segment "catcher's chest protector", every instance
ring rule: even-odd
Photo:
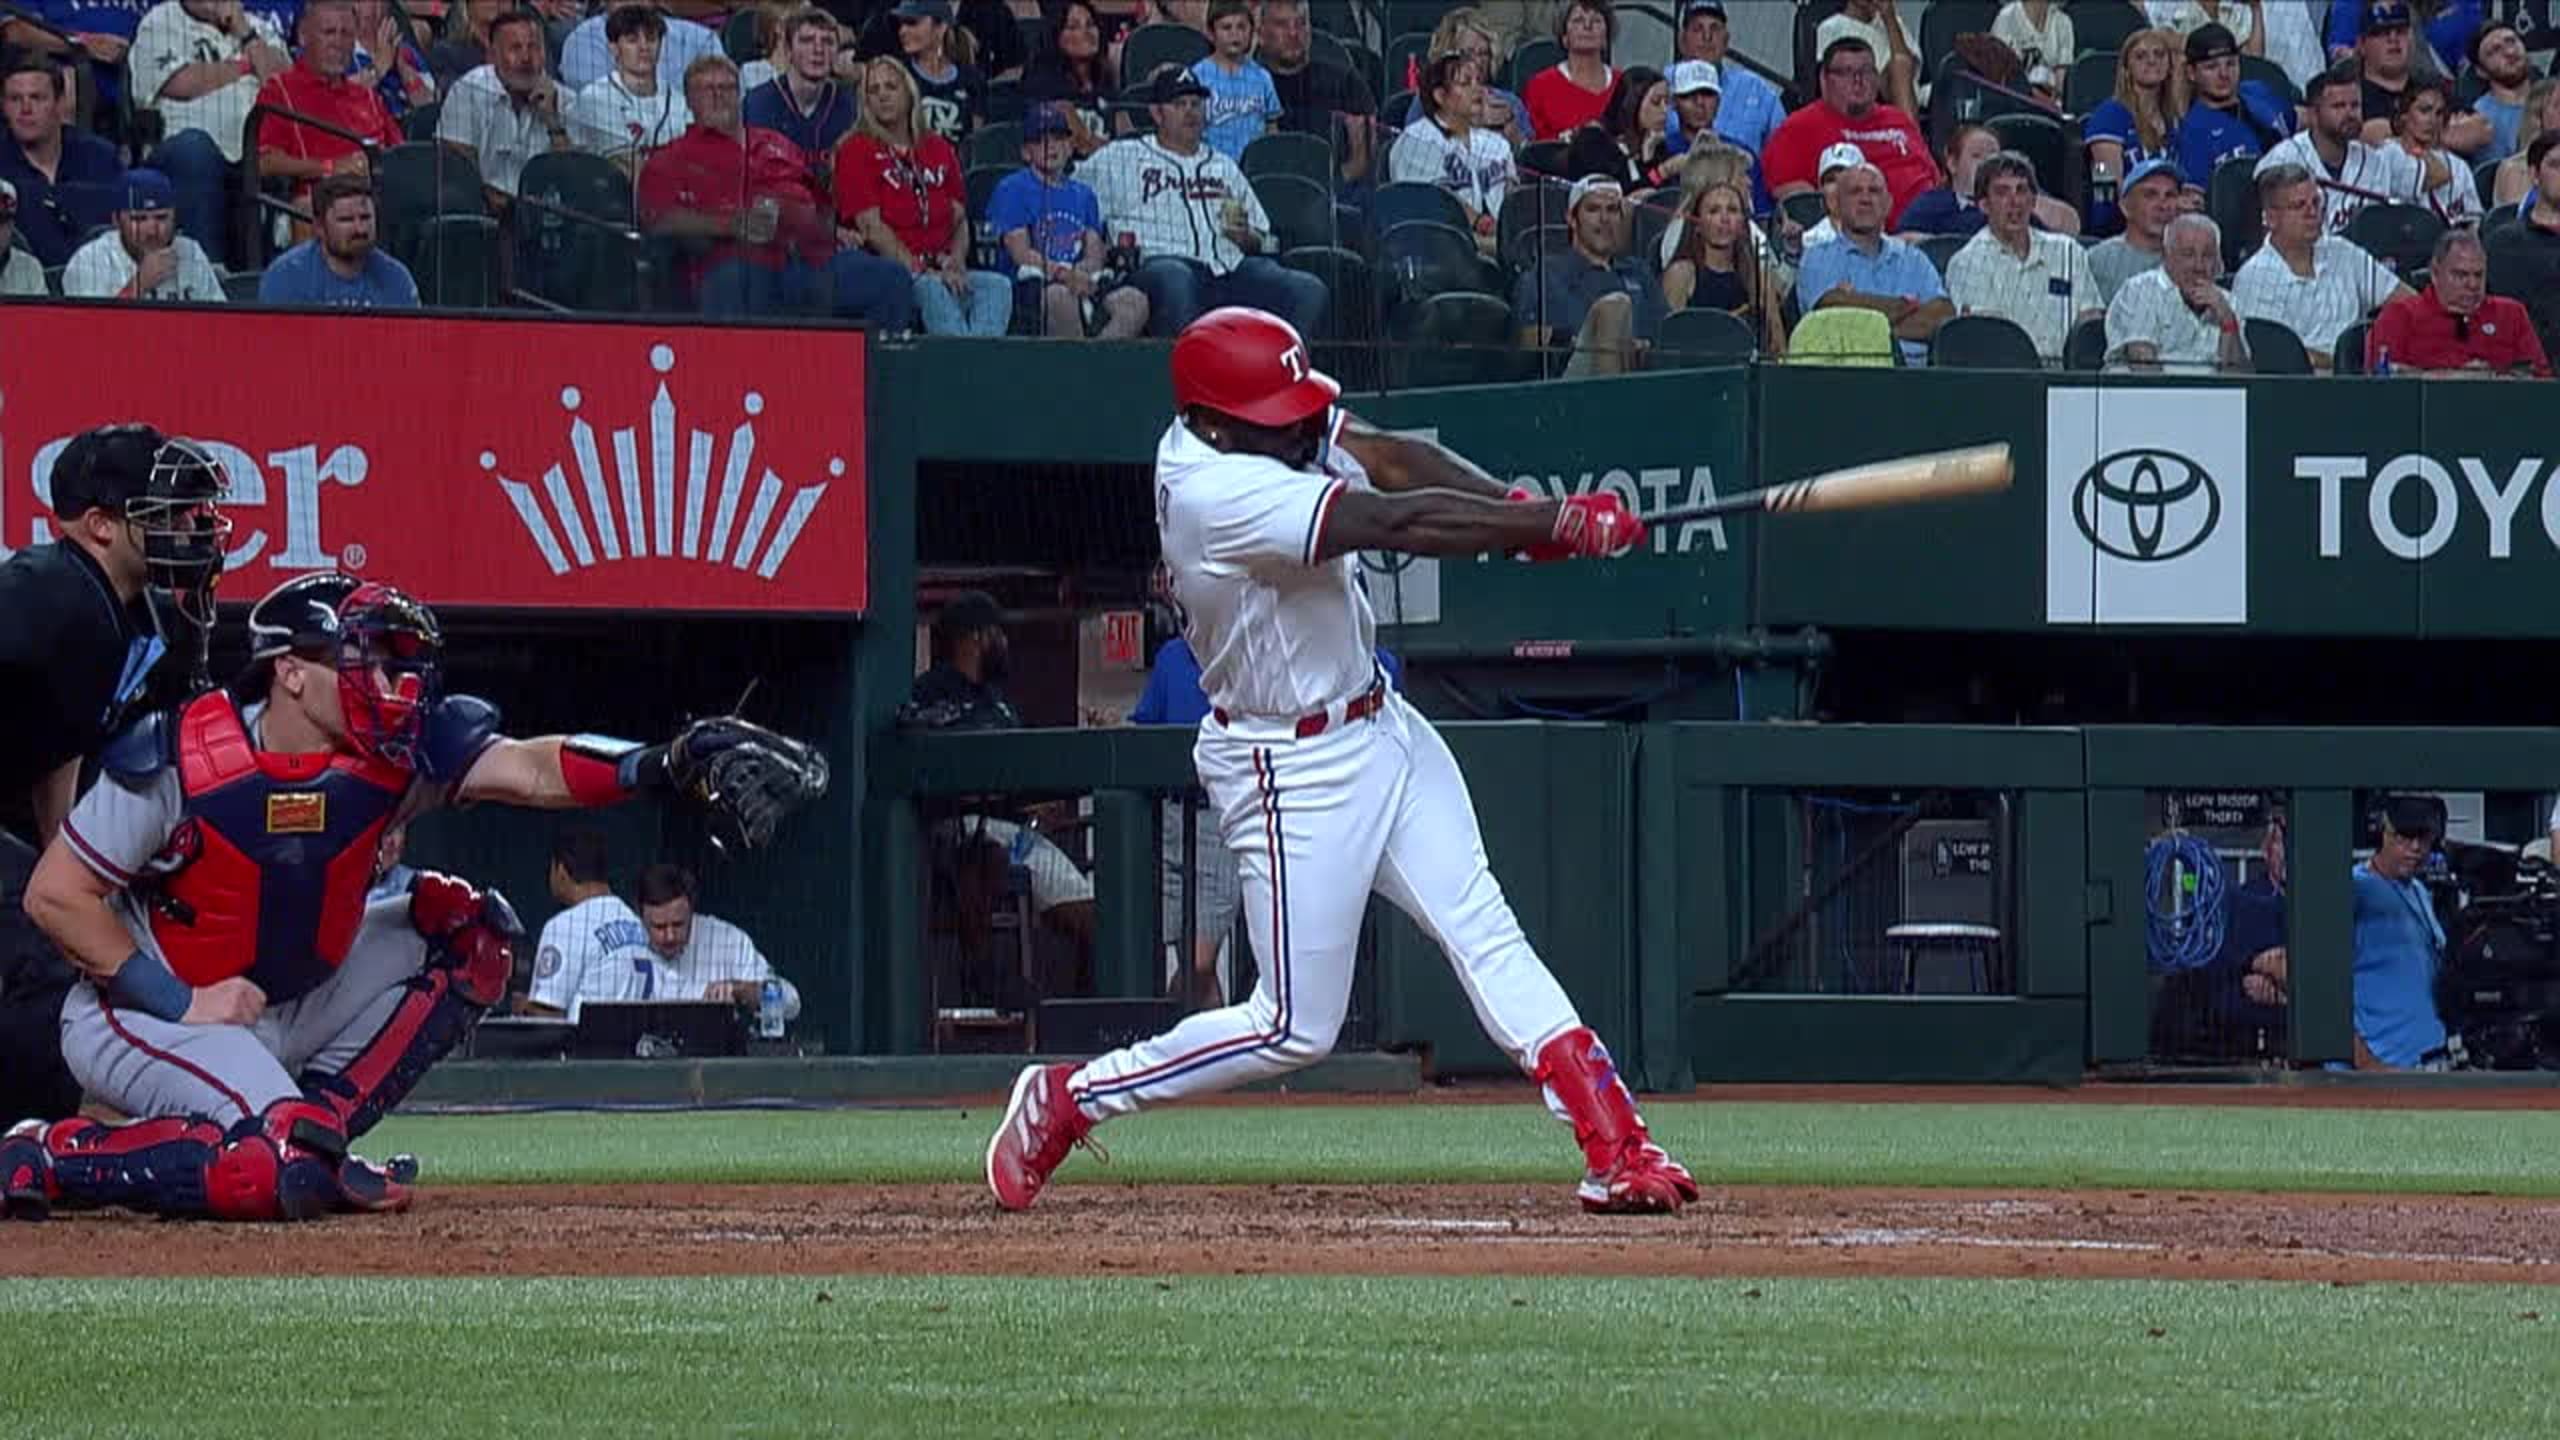
[[[173,973],[196,987],[244,974],[261,987],[271,1005],[289,1001],[324,981],[346,955],[360,923],[382,833],[413,779],[408,770],[357,755],[286,755],[256,750],[229,695],[215,691],[191,703],[182,711],[176,757],[184,799],[183,818],[151,869],[165,875],[149,898],[151,931]]]

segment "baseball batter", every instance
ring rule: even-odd
[[[442,874],[420,873],[405,889],[377,889],[385,839],[430,805],[488,800],[546,808],[615,804],[645,790],[689,790],[700,757],[757,743],[744,722],[701,721],[664,747],[583,736],[507,739],[487,701],[440,693],[442,633],[428,608],[391,587],[326,573],[287,581],[251,610],[251,668],[233,685],[149,716],[117,737],[102,757],[108,778],[85,795],[43,855],[28,888],[27,910],[83,974],[61,1005],[63,1059],[88,1092],[136,1119],[113,1127],[84,1118],[21,1123],[0,1140],[0,1211],[39,1220],[57,1203],[119,1205],[167,1215],[259,1220],[311,1218],[335,1209],[396,1210],[410,1203],[404,1180],[348,1156],[347,1145],[393,1108],[505,988],[518,923],[503,898]]]
[[[1339,385],[1312,367],[1298,332],[1272,315],[1236,307],[1212,311],[1182,331],[1171,362],[1178,415],[1159,444],[1155,496],[1160,538],[1212,710],[1201,723],[1194,761],[1225,844],[1236,855],[1253,950],[1265,965],[1245,1004],[1197,1013],[1164,1035],[1085,1063],[1026,1067],[987,1151],[987,1183],[1004,1209],[1028,1208],[1065,1156],[1104,1119],[1296,1069],[1327,1055],[1344,1018],[1360,923],[1371,891],[1384,895],[1442,944],[1484,1030],[1543,1087],[1548,1106],[1572,1126],[1587,1166],[1577,1195],[1594,1212],[1671,1212],[1700,1194],[1690,1174],[1653,1143],[1607,1053],[1527,941],[1490,872],[1462,775],[1439,735],[1377,672],[1371,611],[1354,571],[1358,550],[1447,555],[1517,552],[1537,561],[1621,554],[1642,539],[1643,525],[1604,490],[1553,502],[1510,492],[1439,445],[1370,429],[1335,409]]]

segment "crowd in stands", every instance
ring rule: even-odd
[[[430,303],[833,316],[925,335],[1165,336],[1219,303],[1268,307],[1323,343],[1493,355],[1491,373],[1609,374],[1706,355],[1807,353],[1874,363],[2548,373],[2560,332],[2560,86],[2544,73],[2559,42],[2540,0],[2009,0],[2003,5],[1804,0],[1792,56],[1737,53],[1726,0],[1682,0],[1666,54],[1639,56],[1610,0],[1513,0],[1428,8],[1401,0],[830,0],[607,0],[452,0],[54,0],[1,12],[0,293],[358,306]]]

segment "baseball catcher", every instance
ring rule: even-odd
[[[107,745],[105,771],[40,857],[26,909],[81,972],[62,1007],[63,1058],[88,1092],[135,1119],[112,1127],[82,1118],[18,1124],[0,1142],[0,1207],[16,1218],[43,1218],[55,1204],[117,1205],[165,1215],[268,1220],[405,1208],[412,1198],[405,1174],[352,1158],[347,1147],[393,1109],[503,992],[521,925],[502,895],[429,871],[398,887],[379,885],[384,844],[429,807],[489,801],[544,809],[612,805],[644,792],[681,793],[710,808],[715,826],[742,844],[760,844],[792,806],[824,786],[824,769],[804,747],[734,718],[698,722],[665,746],[583,735],[509,739],[488,701],[442,691],[443,633],[428,607],[390,586],[322,573],[284,583],[250,613],[252,663],[232,686],[146,716]]]

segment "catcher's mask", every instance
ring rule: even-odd
[[[440,627],[429,607],[393,587],[341,574],[325,573],[300,577],[277,588],[255,606],[249,619],[254,660],[286,654],[331,665],[337,676],[342,715],[349,740],[362,754],[414,769],[425,715],[440,693],[443,646]]]
[[[209,627],[214,621],[215,589],[223,567],[226,542],[232,531],[232,521],[220,511],[228,480],[220,464],[191,440],[170,438],[154,450],[145,486],[125,506],[124,516],[142,551],[149,585],[165,594],[178,613],[196,624]]]

